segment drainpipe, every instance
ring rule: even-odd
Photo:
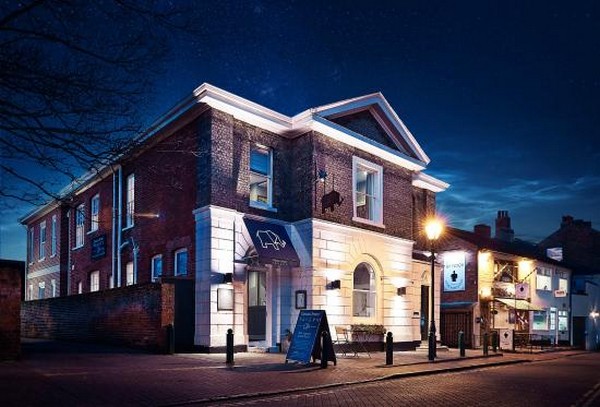
[[[71,294],[71,275],[72,261],[71,250],[72,252],[71,245],[72,245],[71,238],[71,232],[72,208],[69,208],[67,212],[67,268],[66,272],[67,276],[66,280],[66,287],[67,285],[66,292],[67,296]]]
[[[111,269],[112,287],[108,287],[113,289],[116,285],[116,277],[115,272],[116,270],[115,265],[117,253],[116,252],[117,245],[116,238],[116,201],[116,179],[117,181],[116,174],[113,170],[113,183],[111,217],[111,232],[112,236],[111,241],[111,254],[112,258],[111,265]]]
[[[117,287],[121,287],[121,283],[122,263],[122,257],[120,248],[122,244],[122,169],[123,168],[119,167],[118,172],[118,182],[117,205],[117,226],[116,224],[117,232],[117,246],[116,244],[117,252],[117,280],[115,286]]]

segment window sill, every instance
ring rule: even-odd
[[[80,249],[84,247],[84,245],[80,245],[80,246],[73,247],[72,250],[73,251],[79,250]]]
[[[372,226],[378,227],[384,229],[385,229],[385,225],[384,224],[380,222],[376,222],[366,219],[354,216],[352,219],[352,221],[365,224]]]
[[[249,204],[249,206],[253,208],[258,209],[264,210],[276,213],[278,209],[269,205],[254,201],[250,201]]]
[[[45,257],[43,257],[37,260],[38,264],[39,263],[44,261],[45,259]]]
[[[87,235],[94,234],[92,233],[98,232],[99,229],[94,229],[96,230],[90,230],[87,232],[86,233]]]

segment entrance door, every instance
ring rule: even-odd
[[[587,317],[573,317],[573,346],[581,349],[585,349],[586,345],[585,341],[586,341],[585,333],[586,327],[586,323]]]
[[[421,311],[420,309],[421,315],[420,325],[421,335],[421,340],[428,340],[429,314],[429,286],[422,285],[421,288]]]
[[[264,341],[266,338],[266,273],[263,271],[249,271],[248,274],[248,333],[250,341]]]

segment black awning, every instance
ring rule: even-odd
[[[291,266],[299,266],[299,258],[283,225],[247,218],[243,218],[261,262],[266,263],[270,263],[274,260],[287,262]]]

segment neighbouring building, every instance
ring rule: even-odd
[[[539,243],[540,248],[544,250],[547,256],[570,265],[573,270],[572,295],[572,315],[573,335],[572,340],[573,346],[584,348],[588,350],[600,350],[599,314],[600,310],[599,296],[600,272],[600,231],[593,229],[590,221],[575,219],[571,216],[563,216],[559,229]]]
[[[22,289],[25,266],[24,262],[20,261],[8,260],[0,259],[0,303],[2,311],[0,313],[0,361],[10,359],[19,359],[21,352],[21,302],[23,297],[23,293]]]
[[[27,300],[70,295],[168,279],[189,281],[195,286],[190,304],[175,311],[192,315],[194,348],[209,351],[223,348],[227,329],[234,329],[236,346],[275,349],[294,324],[300,309],[325,309],[332,329],[335,325],[380,324],[393,333],[397,347],[414,348],[421,342],[423,313],[429,314],[430,282],[429,262],[412,253],[422,241],[421,227],[426,217],[435,213],[435,196],[449,185],[424,173],[430,159],[380,92],[310,109],[289,117],[205,83],[153,125],[139,149],[69,188],[61,201],[46,204],[21,220],[28,230]]]
[[[503,348],[512,348],[513,344],[519,345],[532,343],[569,344],[571,339],[570,313],[571,271],[568,267],[539,253],[538,247],[515,239],[507,211],[499,211],[496,221],[496,233],[492,239],[490,226],[477,224],[472,232],[449,227],[442,243],[443,278],[441,298],[441,330],[442,342],[456,347],[459,330],[465,332],[466,345],[473,347],[481,346],[484,333],[499,332]]]

